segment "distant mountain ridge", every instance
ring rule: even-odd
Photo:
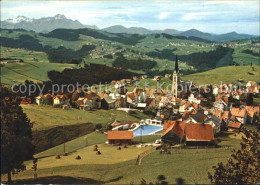
[[[31,19],[24,16],[19,16],[14,19],[8,19],[1,22],[1,28],[6,29],[19,29],[32,30],[36,32],[47,33],[59,28],[70,29],[89,28],[94,29],[98,29],[98,27],[94,25],[85,25],[76,20],[67,19],[64,15],[58,14],[53,17],[45,17],[38,19]],[[180,31],[175,29],[153,30],[148,29],[141,27],[130,27],[128,28],[121,25],[114,25],[100,30],[105,31],[111,33],[118,33],[137,34],[141,35],[154,34],[161,34],[163,33],[175,36],[194,37],[199,38],[210,41],[217,42],[222,42],[238,40],[247,39],[253,38],[258,36],[246,34],[241,34],[234,32],[227,33],[223,34],[214,34],[202,32],[196,29],[192,29],[185,31]]]
[[[156,30],[151,30],[141,27],[133,27],[127,28],[121,25],[115,25],[103,29],[101,30],[106,31],[112,33],[120,33],[137,34],[141,34],[141,35],[145,34],[149,34],[164,33],[172,35],[175,34],[179,34],[182,32],[175,29]]]
[[[58,28],[75,29],[83,28],[87,28],[98,29],[96,26],[92,25],[84,25],[77,20],[74,21],[70,19],[67,19],[64,15],[58,14],[53,17],[45,17],[38,19],[31,19],[24,16],[18,16],[17,18],[13,19],[8,19],[4,21],[1,21],[1,28],[8,29],[19,29],[32,30],[36,32],[40,32],[44,33],[52,31]]]
[[[179,35],[187,37],[191,37],[192,36],[201,38],[207,40],[211,41],[220,42],[232,41],[237,40],[248,39],[253,38],[258,36],[246,34],[239,34],[235,32],[233,32],[222,34],[213,34],[202,32],[198,30],[194,29],[190,29],[190,30],[185,31],[179,34]]]

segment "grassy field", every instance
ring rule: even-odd
[[[92,145],[105,143],[105,142],[107,139],[107,135],[97,132],[92,132],[92,133],[82,136],[70,141],[65,143],[65,151],[68,153],[70,153],[82,148]],[[38,158],[49,156],[53,156],[59,154],[63,154],[64,150],[63,151],[64,144],[62,144],[44,151],[39,153],[34,156]]]
[[[188,75],[181,77],[182,80],[189,80],[193,81],[196,85],[210,84],[214,84],[229,83],[238,83],[238,79],[243,79],[245,82],[250,81],[260,81],[260,66],[254,66],[255,71],[253,71],[251,66],[230,66],[226,67],[222,67],[208,71],[205,72]],[[252,73],[252,75],[250,74],[248,73]]]
[[[22,105],[23,110],[31,121],[35,122],[33,129],[34,130],[49,129],[58,126],[77,124],[90,122],[94,124],[98,124],[99,123],[103,125],[114,122],[116,120],[129,120],[138,121],[142,119],[150,118],[150,116],[142,113],[138,111],[133,111],[135,112],[131,114],[123,111],[117,110],[104,110],[84,111],[76,109],[65,110],[60,108],[54,108],[51,106],[41,106],[31,104],[33,105]]]
[[[234,54],[232,55],[233,59],[233,61],[239,64],[240,65],[250,65],[252,62],[254,65],[258,65],[260,64],[260,60],[259,57],[251,55],[251,54],[242,53],[243,50],[250,49],[250,46],[246,47],[240,48],[235,48]]]
[[[61,71],[62,71],[66,68],[77,68],[77,65],[73,64],[50,63],[49,62],[47,56],[47,54],[43,52],[31,51],[23,49],[15,49],[7,48],[3,47],[2,49],[1,47],[1,57],[4,58],[12,58],[21,59],[25,62],[21,63],[11,63],[7,64],[3,67],[1,67],[1,83],[10,85],[16,83],[24,83],[25,80],[29,80],[37,82],[40,82],[49,80],[47,73],[52,70]]]
[[[55,156],[40,159],[38,166],[38,173],[39,181],[32,181],[33,173],[30,167],[30,163],[29,161],[27,170],[14,176],[14,179],[32,179],[30,180],[18,181],[26,183],[31,182],[39,183],[49,181],[49,182],[64,183],[74,182],[75,183],[95,183],[118,184],[127,184],[132,183],[139,184],[142,178],[149,182],[155,183],[157,175],[164,175],[169,183],[170,184],[176,183],[176,178],[182,177],[188,185],[196,183],[203,184],[208,184],[209,180],[207,176],[207,172],[212,172],[212,166],[216,165],[219,161],[225,163],[230,156],[233,148],[237,149],[241,140],[241,134],[224,133],[218,137],[221,141],[220,145],[232,147],[228,149],[223,148],[203,149],[178,149],[178,153],[174,148],[172,155],[161,154],[157,150],[144,158],[141,165],[135,165],[136,154],[149,148],[138,149],[134,147],[130,147],[126,149],[116,150],[117,147],[109,146],[102,144],[98,145],[102,154],[99,156],[95,154],[92,146],[81,149],[76,152],[71,154],[67,157],[61,156],[61,159],[55,159]],[[80,155],[83,158],[80,160],[75,160],[76,155]],[[5,180],[6,176],[3,176],[3,180]]]

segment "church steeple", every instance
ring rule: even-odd
[[[176,54],[175,68],[175,72],[178,73],[179,72],[178,63],[178,59]]]
[[[178,60],[177,56],[176,54],[175,69],[173,74],[172,89],[172,96],[176,98],[177,98],[178,94],[178,89],[179,75]]]

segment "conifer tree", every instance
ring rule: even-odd
[[[242,137],[241,147],[238,151],[233,151],[233,153],[229,159],[227,164],[220,163],[216,166],[214,166],[214,174],[207,173],[212,184],[256,184],[260,183],[260,165],[259,161],[260,157],[259,144],[259,138],[260,134],[256,131],[252,131],[244,129],[242,132],[245,134]]]
[[[15,94],[11,92],[11,90],[5,87],[1,87],[1,148],[1,174],[8,174],[8,182],[11,182],[11,173],[15,174],[25,169],[24,161],[28,160],[33,158],[34,148],[32,141],[32,130],[31,132],[32,125],[26,115],[23,111],[20,105],[20,98]]]

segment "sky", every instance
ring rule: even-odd
[[[1,1],[1,20],[5,20],[9,18],[15,18],[20,15],[30,18],[37,18],[54,16],[57,14],[64,14],[68,19],[77,20],[86,25],[97,25],[100,29],[114,25],[122,25],[126,27],[143,27],[149,29],[175,29],[183,31],[193,28],[205,32],[218,34],[232,32],[234,31],[240,33],[259,35],[259,10],[259,1],[214,1],[210,0],[196,1],[177,1],[165,0],[147,1],[149,0],[137,1],[111,1],[108,0],[104,1],[21,1]]]

